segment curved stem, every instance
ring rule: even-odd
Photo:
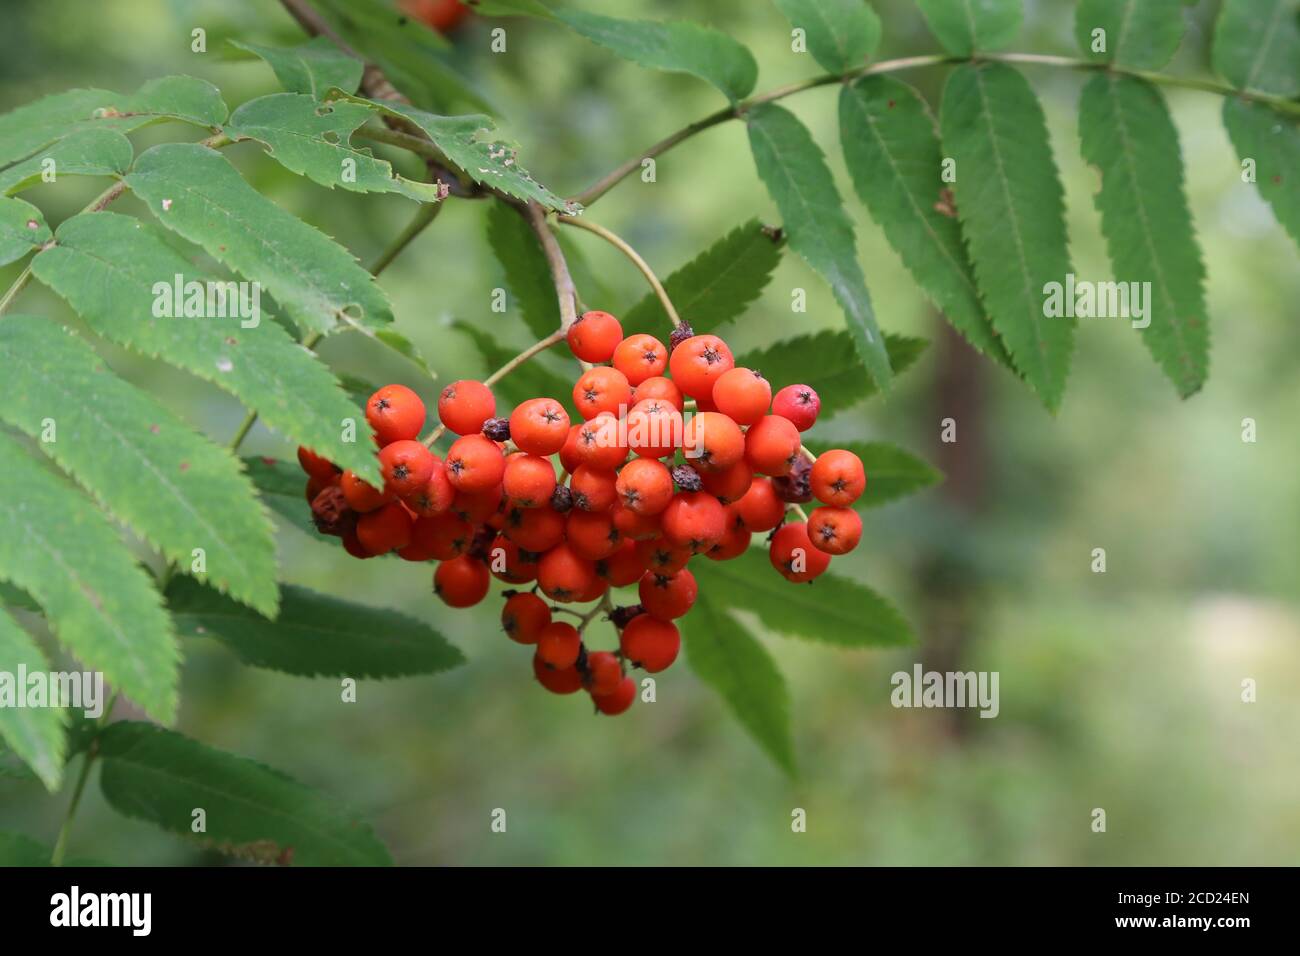
[[[525,207],[516,206],[524,216],[541,245],[551,271],[556,291],[561,318],[560,331],[566,333],[577,317],[576,308],[578,297],[566,260],[556,238],[547,223],[545,210],[537,202],[529,202]]]
[[[98,735],[107,724],[118,698],[118,693],[115,689],[96,725],[95,735],[88,747],[74,787],[72,797],[63,819],[51,856],[50,866],[61,866],[64,859],[71,830],[93,764],[98,755]]]
[[[611,231],[585,219],[562,215],[556,217],[560,223],[577,227],[596,234],[616,248],[632,261],[650,284],[666,313],[676,328],[683,324],[662,284],[654,272],[641,256],[627,243]]]
[[[730,120],[740,118],[755,106],[776,101],[810,89],[847,82],[865,76],[893,73],[926,67],[952,65],[971,61],[970,57],[942,54],[930,54],[883,61],[855,68],[840,74],[825,74],[768,91],[706,116],[677,131],[623,163],[571,200],[584,206],[589,206],[638,168],[645,159],[657,157],[698,133]],[[1239,90],[1219,81],[1175,76],[1070,57],[1027,53],[982,54],[978,59],[1014,64],[1047,66],[1093,72],[1108,71],[1145,80],[1150,83],[1214,93],[1223,96],[1237,96],[1267,105],[1280,112],[1300,117],[1300,103],[1278,96]]]
[[[368,270],[375,276],[379,276],[422,231],[435,220],[444,206],[443,202],[421,204],[415,215],[405,228],[379,256]]]
[[[612,608],[609,593],[610,592],[606,591],[599,603],[588,612],[582,615],[577,629],[580,635],[584,632],[589,623],[603,611],[608,613]]]

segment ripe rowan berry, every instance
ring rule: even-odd
[[[734,420],[739,425],[754,425],[767,413],[772,401],[771,386],[762,375],[751,369],[736,367],[725,372],[715,381],[711,394],[711,400],[720,412]]]
[[[787,579],[795,583],[803,583],[813,580],[826,570],[831,560],[830,555],[813,546],[803,522],[795,522],[781,526],[772,537],[769,553],[769,558],[774,568]]]
[[[747,493],[754,479],[753,470],[747,461],[742,458],[730,467],[721,471],[705,471],[700,476],[703,489],[714,495],[725,505],[738,501]]]
[[[415,392],[405,386],[393,384],[380,388],[368,398],[365,413],[367,421],[373,430],[376,442],[382,447],[396,441],[416,439],[425,422],[426,410],[423,402]]]
[[[315,478],[327,483],[338,475],[341,470],[332,462],[304,446],[299,446],[297,450],[297,458],[301,468],[310,478]]]
[[[590,560],[583,558],[567,543],[559,543],[545,553],[539,563],[537,581],[543,592],[552,599],[564,603],[576,601],[591,588],[596,578],[593,564]]]
[[[615,525],[626,539],[633,541],[638,541],[658,536],[661,530],[660,519],[659,515],[649,515],[638,513],[623,505],[621,501],[610,511]]]
[[[478,433],[495,413],[495,398],[489,387],[477,380],[459,380],[446,386],[440,394],[438,402],[438,413],[441,423],[453,433],[463,436]]]
[[[730,560],[740,556],[747,550],[751,542],[752,534],[746,527],[733,525],[728,528],[721,540],[705,554],[707,558],[720,561]]]
[[[482,561],[469,555],[462,555],[440,563],[434,574],[434,592],[449,606],[455,608],[470,607],[480,602],[487,594],[490,584],[490,576],[487,568]]]
[[[503,628],[510,639],[521,644],[535,644],[543,628],[552,621],[552,612],[548,605],[535,594],[528,592],[511,594],[503,605],[501,618]]]
[[[595,564],[595,570],[598,577],[615,587],[624,587],[637,582],[646,571],[645,565],[640,556],[635,541],[624,539],[615,551],[607,557],[597,560]]]
[[[660,399],[646,399],[635,404],[626,417],[627,446],[639,456],[647,458],[661,458],[672,454],[683,441],[684,426],[681,412],[670,403]]]
[[[774,415],[768,415],[749,428],[745,438],[745,457],[757,473],[773,476],[787,475],[800,455],[801,441],[797,428],[788,419]]]
[[[611,469],[594,468],[590,465],[584,463],[570,477],[569,488],[576,508],[586,511],[608,511],[619,499],[617,488],[617,474]]]
[[[548,507],[532,509],[510,509],[506,516],[506,522],[502,530],[503,534],[522,548],[534,552],[547,552],[563,540],[565,525],[565,517]]]
[[[589,420],[602,412],[609,412],[615,414],[625,413],[631,401],[631,387],[623,373],[614,368],[606,366],[597,366],[584,372],[574,385],[572,395],[575,406],[584,419]]]
[[[547,507],[557,484],[553,465],[549,459],[521,452],[509,455],[505,460],[505,467],[502,482],[504,494],[512,505],[523,508]]]
[[[685,394],[697,399],[708,399],[717,380],[722,374],[734,367],[734,359],[728,346],[718,336],[701,333],[685,340],[670,353],[669,367],[673,380]]]
[[[800,432],[808,431],[815,423],[820,409],[820,399],[816,391],[806,385],[787,385],[777,392],[772,404],[772,412],[790,420]]]
[[[618,344],[613,355],[612,366],[622,372],[632,386],[638,386],[648,379],[661,376],[667,367],[668,355],[666,347],[657,339],[651,335],[638,333],[628,337]]]
[[[778,526],[784,518],[785,504],[777,495],[772,482],[765,478],[755,478],[747,491],[735,504],[735,512],[745,528],[752,532],[763,532],[771,530]]]
[[[574,626],[566,622],[553,621],[542,628],[537,641],[537,655],[543,663],[557,669],[573,667],[578,660],[581,648],[581,636]]]
[[[671,379],[660,376],[656,376],[644,380],[633,389],[632,401],[636,403],[656,399],[666,401],[680,412],[684,410],[684,398],[680,389]]]
[[[616,486],[619,504],[628,510],[638,514],[651,516],[661,514],[672,500],[674,492],[672,477],[667,467],[657,460],[646,458],[637,458],[625,465],[617,477]]]
[[[682,442],[683,453],[687,460],[698,472],[723,471],[733,466],[745,455],[746,437],[737,424],[726,415],[719,412],[697,412],[685,426]]]
[[[498,533],[489,545],[484,556],[489,565],[489,569],[494,576],[508,583],[521,584],[535,580],[540,559],[540,554],[523,550],[516,543]]]
[[[568,514],[565,527],[566,540],[575,553],[586,560],[595,561],[607,557],[614,553],[622,543],[622,536],[615,527],[611,516],[606,512],[591,512],[575,509]]]
[[[621,325],[614,316],[606,312],[595,310],[579,315],[566,332],[566,339],[571,351],[578,359],[588,362],[602,363],[610,360],[623,337]]]
[[[663,537],[637,541],[638,554],[648,571],[666,574],[673,574],[685,567],[692,554],[688,547],[673,545]]]
[[[402,497],[417,492],[427,484],[433,472],[436,459],[426,446],[415,440],[404,439],[389,443],[379,453],[380,469],[385,481],[385,487]]]
[[[433,466],[430,476],[423,486],[417,488],[411,493],[402,497],[403,502],[418,516],[430,517],[448,510],[452,505],[456,492],[448,480],[442,460],[432,454]]]
[[[504,483],[500,483],[481,491],[456,491],[452,500],[450,511],[471,525],[476,525],[487,521],[498,512],[504,500]]]
[[[620,635],[620,647],[626,659],[652,673],[663,671],[673,663],[680,649],[680,633],[673,623],[655,618],[646,612],[630,620]]]
[[[342,537],[342,542],[345,550],[350,556],[360,559],[366,559],[376,556],[369,553],[361,543],[354,528],[344,533]]]
[[[449,511],[434,516],[417,518],[412,526],[409,545],[399,553],[404,559],[417,561],[430,559],[447,560],[465,554],[472,544],[474,533],[472,526]]]
[[[626,712],[635,700],[637,687],[636,682],[630,677],[623,677],[615,688],[608,693],[598,694],[592,691],[592,699],[599,712],[606,715],[615,716]]]
[[[862,522],[860,517],[852,508],[836,506],[823,506],[812,510],[808,520],[808,534],[815,547],[831,555],[842,555],[854,550],[860,541],[862,533]]]
[[[593,696],[609,694],[615,691],[624,678],[622,665],[619,659],[614,653],[605,651],[587,653],[584,684]]]
[[[530,454],[546,457],[560,451],[568,437],[570,426],[568,414],[557,400],[549,398],[537,398],[523,402],[515,408],[510,417],[509,422],[512,439],[519,449]]]
[[[865,489],[866,475],[860,458],[854,453],[841,449],[834,449],[823,454],[813,463],[810,475],[810,485],[813,495],[824,504],[838,506],[848,506],[858,499]]]
[[[399,502],[394,501],[374,511],[361,515],[358,519],[356,528],[358,539],[368,552],[373,555],[385,554],[390,551],[405,548],[410,542],[414,520],[408,510]]]
[[[479,434],[470,434],[457,439],[449,449],[443,469],[455,490],[472,493],[486,491],[502,482],[505,466],[503,453],[497,444]]]
[[[661,620],[668,621],[681,617],[687,613],[695,602],[698,594],[698,586],[691,571],[684,568],[674,574],[669,575],[647,572],[640,580],[638,590],[640,602],[647,613]]]
[[[392,501],[396,494],[390,490],[380,491],[350,470],[345,470],[340,479],[340,486],[349,506],[358,513],[365,513],[373,511]]]
[[[470,8],[457,0],[401,0],[400,7],[404,12],[439,32],[445,34],[455,29],[470,13]]]
[[[662,525],[665,539],[671,544],[687,548],[694,554],[706,552],[719,542],[726,530],[726,515],[723,507],[716,497],[706,492],[687,492],[676,495],[663,512]]]
[[[610,585],[608,581],[598,575],[593,578],[591,585],[584,592],[574,599],[574,603],[586,603],[598,600],[608,591]]]
[[[611,413],[604,412],[576,427],[577,438],[574,456],[579,464],[587,464],[598,469],[614,469],[627,459],[628,449],[620,433],[619,420]]]
[[[533,659],[533,670],[535,677],[544,688],[552,693],[562,695],[575,693],[583,688],[583,675],[573,666],[561,669],[556,669],[547,664],[541,659],[540,655],[535,653]]]

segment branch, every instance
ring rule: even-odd
[[[592,232],[611,244],[632,261],[647,280],[675,328],[680,327],[683,323],[661,282],[645,260],[626,242],[611,231],[594,223],[580,218],[560,215],[556,218],[560,223],[577,227]]]
[[[531,201],[525,206],[514,205],[525,218],[541,245],[551,271],[559,305],[561,319],[560,332],[565,334],[576,319],[577,293],[563,253],[555,236],[547,224],[545,211],[536,201]]]

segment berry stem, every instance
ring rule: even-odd
[[[525,218],[541,245],[551,271],[560,311],[560,334],[566,334],[569,328],[576,320],[578,295],[564,256],[557,239],[547,223],[545,210],[536,201],[531,201],[525,207],[515,206]]]
[[[804,457],[808,460],[810,464],[815,464],[818,456],[805,446],[801,444],[800,451]]]
[[[612,610],[612,606],[609,594],[607,590],[597,605],[588,612],[582,615],[577,629],[580,634],[584,632],[588,624],[603,611],[607,613]]]
[[[800,504],[791,504],[788,509],[791,510],[798,516],[800,520],[806,524],[808,520],[808,517]]]
[[[665,311],[675,327],[680,327],[683,323],[662,284],[654,272],[641,256],[625,241],[608,229],[586,219],[559,214],[557,221],[563,224],[577,227],[596,234],[616,248],[632,261],[651,286]]]

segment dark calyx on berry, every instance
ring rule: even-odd
[[[811,501],[812,497],[810,476],[811,472],[811,465],[801,454],[795,461],[789,475],[772,478],[772,485],[778,497],[787,502],[794,503],[805,503]]]
[[[488,562],[490,549],[496,538],[496,531],[491,527],[483,526],[476,531],[468,549],[468,554]]]
[[[573,505],[573,494],[568,486],[557,484],[552,494],[550,503],[553,510],[560,513],[565,513],[572,509]]]
[[[683,465],[673,466],[670,473],[673,480],[681,490],[693,492],[702,490],[702,481],[697,471],[689,465]]]
[[[624,629],[632,619],[644,613],[644,607],[640,604],[616,607],[609,613],[609,620],[620,630]]]
[[[683,342],[695,335],[694,331],[688,323],[683,322],[681,325],[674,328],[670,335],[669,348],[669,353]]]
[[[509,418],[496,417],[487,419],[484,423],[482,429],[482,434],[490,440],[504,442],[510,439]]]

